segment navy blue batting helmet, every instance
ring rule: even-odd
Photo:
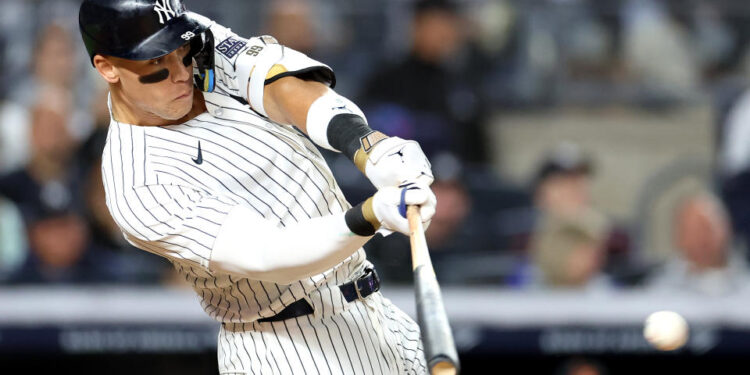
[[[192,39],[201,35],[209,26],[195,14],[187,11],[181,0],[84,0],[80,8],[79,15],[79,26],[82,37],[93,64],[93,57],[97,54],[133,60],[148,60],[167,55]]]

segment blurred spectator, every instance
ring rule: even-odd
[[[12,258],[7,261],[16,266],[20,265],[20,261],[25,258],[24,235],[18,222],[19,212],[27,221],[28,208],[37,204],[41,196],[66,195],[65,199],[72,199],[71,194],[75,181],[68,172],[70,154],[74,144],[67,131],[67,123],[70,111],[70,97],[65,90],[46,85],[40,92],[36,103],[29,112],[30,124],[13,121],[5,124],[5,128],[12,131],[2,133],[11,137],[1,144],[13,144],[9,152],[25,150],[27,147],[15,147],[19,145],[31,145],[29,164],[22,164],[20,158],[13,160],[12,168],[0,168],[0,195],[13,202],[18,211],[6,204],[1,207],[2,225],[4,231],[16,230],[5,235],[0,246],[4,247],[1,252]],[[7,121],[15,119],[4,115],[3,119]],[[22,132],[14,132],[20,128],[29,129]],[[25,119],[25,115],[15,120]]]
[[[453,262],[456,256],[466,260],[471,252],[488,251],[489,234],[480,229],[491,226],[477,225],[476,220],[482,220],[471,212],[472,202],[462,169],[473,164],[482,166],[489,161],[486,138],[481,132],[486,113],[482,91],[482,75],[468,45],[461,8],[451,0],[421,0],[414,2],[411,23],[412,38],[408,56],[395,63],[385,63],[373,72],[357,102],[361,104],[371,126],[389,135],[417,140],[432,162],[436,180],[432,186],[439,202],[436,214],[425,235],[442,282],[462,282],[469,279],[466,268],[439,266],[441,262]],[[412,279],[409,256],[409,240],[404,236],[392,235],[381,240],[370,242],[368,252],[386,281],[407,282]]]
[[[534,203],[537,213],[536,225],[530,241],[527,263],[522,265],[515,279],[511,283],[522,285],[538,285],[550,287],[564,287],[585,288],[611,284],[611,280],[606,276],[605,269],[612,245],[618,243],[611,240],[619,237],[619,230],[615,229],[609,219],[595,207],[591,199],[591,188],[593,167],[591,159],[580,147],[571,143],[563,142],[552,148],[541,162],[533,181]]]
[[[440,180],[435,182],[431,187],[433,191],[440,200],[440,207],[436,208],[436,212],[429,227],[425,233],[427,243],[430,249],[434,251],[445,251],[451,247],[455,251],[460,250],[461,246],[467,244],[459,244],[453,243],[456,238],[456,232],[460,229],[471,209],[471,199],[468,195],[465,187],[459,180],[454,179],[450,180]]]
[[[316,47],[317,37],[313,22],[310,3],[305,0],[280,0],[272,2],[266,20],[268,24],[265,28],[266,32],[274,37],[282,44],[298,51],[310,55]]]
[[[71,89],[75,81],[75,60],[73,54],[76,51],[73,43],[72,36],[66,28],[60,25],[54,24],[50,24],[43,28],[41,31],[36,44],[35,55],[33,59],[33,73],[38,85],[51,85]]]
[[[41,91],[37,102],[31,110],[31,160],[27,166],[0,176],[0,194],[14,202],[18,207],[22,215],[28,237],[28,244],[34,253],[29,256],[22,272],[11,278],[15,280],[30,280],[36,277],[25,278],[29,273],[29,267],[36,267],[35,259],[54,268],[67,268],[78,259],[81,246],[86,243],[86,232],[80,218],[73,213],[77,200],[77,182],[70,171],[70,160],[74,144],[68,133],[66,123],[70,109],[69,97],[64,90],[48,86]],[[65,280],[69,276],[59,276]],[[58,277],[50,274],[51,279]]]
[[[681,99],[689,98],[699,85],[699,67],[691,48],[691,41],[684,25],[676,21],[663,2],[644,0],[629,0],[624,3],[623,16],[623,30],[624,56],[627,67],[640,84],[647,90],[643,93],[648,98],[660,100]]]
[[[28,47],[34,44],[34,33],[38,27],[37,23],[30,20],[35,20],[37,10],[33,3],[26,0],[2,0],[0,4],[0,60],[3,66],[0,76],[3,82],[10,82],[11,79],[16,80],[28,70],[27,65],[31,57],[32,49]],[[20,85],[1,85],[0,90],[0,95],[5,100]]]
[[[576,288],[593,290],[610,286],[610,282],[603,271],[606,256],[605,245],[607,230],[607,222],[601,214],[591,209],[568,216],[549,215],[543,219],[533,237],[531,252],[534,270],[540,273],[531,282],[545,288]]]
[[[557,145],[548,152],[537,171],[533,183],[535,198],[535,205],[542,214],[567,217],[578,215],[592,205],[591,198],[591,182],[593,170],[592,162],[579,146],[572,143],[564,142]]]
[[[348,8],[326,0],[278,0],[262,4],[264,11],[262,15],[263,25],[259,33],[272,35],[283,45],[301,52],[332,67],[337,77],[336,91],[346,96],[352,94],[351,89],[361,80],[361,76],[367,68],[367,64],[362,64],[361,52],[351,45],[354,35],[354,31],[345,27],[341,20],[345,19],[352,23],[357,21],[352,17],[348,17]],[[377,54],[371,47],[366,46],[368,52]],[[253,30],[250,34],[256,35],[259,30]]]
[[[113,267],[103,258],[101,253],[89,247],[88,238],[88,232],[84,220],[74,209],[71,202],[54,202],[41,197],[37,205],[25,205],[24,214],[26,223],[29,246],[31,250],[22,267],[9,278],[8,283],[56,283],[86,283],[115,281],[114,273],[110,272]]]
[[[475,82],[478,88],[482,90],[484,96],[495,105],[512,107],[519,105],[520,100],[529,96],[529,87],[534,86],[536,76],[533,68],[529,67],[528,55],[524,55],[524,46],[521,41],[526,34],[522,32],[522,17],[515,2],[508,0],[485,0],[487,1],[466,2],[469,33],[468,39],[469,53],[469,62],[473,71],[482,72],[482,78]]]
[[[22,166],[30,157],[31,145],[25,140],[29,139],[30,109],[50,87],[61,92],[67,103],[65,124],[68,128],[68,135],[78,141],[90,131],[90,121],[87,120],[87,116],[76,108],[76,100],[81,99],[70,94],[79,89],[84,92],[88,92],[88,88],[76,86],[80,81],[76,74],[76,61],[74,53],[78,51],[79,43],[73,43],[71,33],[62,25],[51,23],[40,30],[34,48],[31,63],[31,76],[12,77],[13,81],[25,82],[21,85],[15,85],[13,90],[8,95],[9,100],[0,107],[0,155],[3,161],[0,162],[0,171],[5,171]]]
[[[728,21],[731,17],[727,14],[722,14],[721,5],[713,2],[698,2],[693,9],[691,22],[692,26],[693,41],[696,57],[702,69],[704,83],[710,84],[716,81],[720,81],[734,74],[731,70],[736,70],[737,57],[741,49],[739,32],[732,30]],[[684,9],[677,4],[672,5],[677,8]]]
[[[32,106],[40,90],[43,90],[45,86],[52,86],[72,92],[77,81],[76,70],[76,60],[74,54],[78,50],[71,34],[67,28],[60,24],[52,23],[40,28],[34,45],[32,59],[30,63],[31,74],[25,84],[18,87],[11,94],[10,99],[18,103],[27,106]]]
[[[8,173],[0,177],[0,194],[13,201],[17,204],[22,213],[27,212],[26,206],[35,206],[41,197],[63,203],[67,201],[76,199],[75,193],[79,185],[79,181],[73,175],[71,168],[71,159],[75,144],[68,131],[67,123],[69,116],[71,103],[67,91],[47,85],[40,93],[37,101],[30,111],[31,120],[30,131],[31,156],[28,164],[24,167]]]
[[[719,199],[707,190],[694,190],[685,194],[679,199],[673,215],[672,227],[673,247],[672,255],[660,269],[655,270],[647,285],[654,290],[669,292],[686,291],[709,295],[722,295],[745,289],[750,281],[745,262],[732,240],[732,233],[727,213]]]
[[[485,140],[481,128],[485,113],[477,81],[481,75],[468,68],[460,57],[465,41],[462,24],[463,20],[456,5],[448,0],[420,0],[415,3],[412,24],[412,46],[408,57],[395,64],[387,64],[376,70],[365,86],[359,100],[372,127],[392,136],[417,140],[430,158],[442,152],[451,152],[465,162],[486,162],[488,158]]]

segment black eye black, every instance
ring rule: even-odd
[[[162,81],[168,78],[169,74],[169,70],[163,69],[148,75],[138,77],[141,83],[148,84],[157,83]]]

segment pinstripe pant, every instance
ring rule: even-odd
[[[347,304],[346,309],[329,316],[321,317],[313,314],[277,322],[226,324],[220,329],[218,340],[218,358],[220,375],[257,374],[427,374],[419,327],[412,319],[379,293],[375,293],[363,301],[357,300]]]

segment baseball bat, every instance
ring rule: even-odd
[[[430,374],[435,375],[457,375],[459,371],[459,359],[439,287],[429,253],[424,234],[424,229],[418,206],[409,206],[407,210],[407,216],[410,228],[410,238],[415,286],[418,323],[422,333],[425,354]]]

